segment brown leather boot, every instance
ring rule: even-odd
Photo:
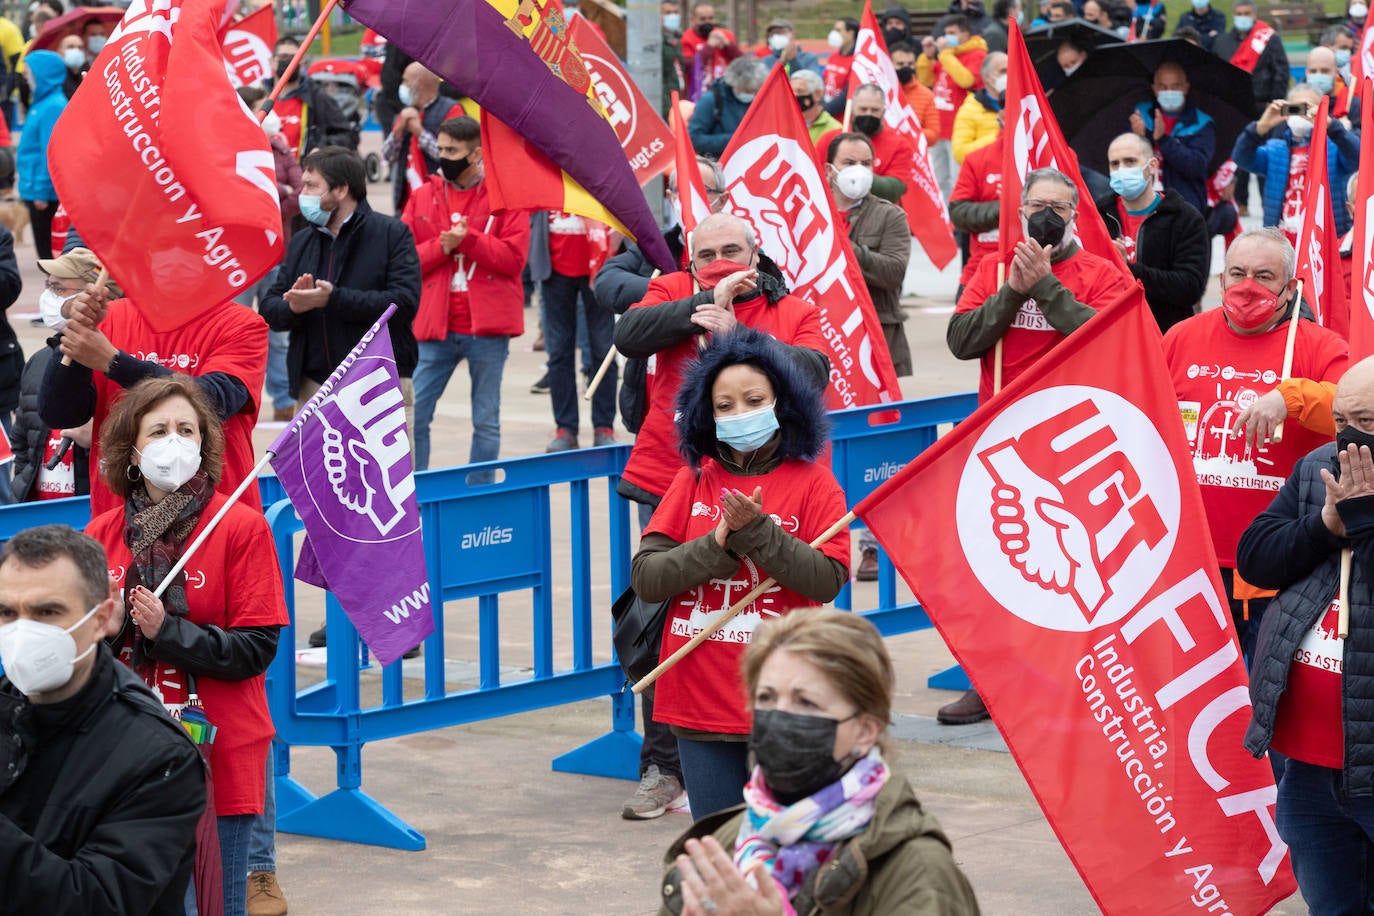
[[[985,705],[975,689],[968,689],[961,698],[940,708],[937,712],[937,719],[941,724],[952,725],[963,725],[972,724],[989,719],[990,715]]]

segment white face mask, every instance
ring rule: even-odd
[[[62,307],[77,294],[73,294],[63,297],[52,291],[45,288],[40,296],[39,303],[40,315],[45,325],[52,330],[59,332],[64,330],[67,324],[67,320],[62,314]]]
[[[268,113],[261,123],[262,128],[267,136],[271,137],[281,132],[282,124],[280,117],[274,111]]]
[[[1290,130],[1296,139],[1303,140],[1311,135],[1314,125],[1305,118],[1298,115],[1291,115],[1286,119]]]
[[[839,170],[836,175],[835,184],[840,193],[851,200],[860,201],[870,193],[874,176],[871,169],[859,164],[855,164]]]
[[[994,95],[1000,96],[1005,92],[1007,81],[1006,74],[994,76],[989,83],[989,87]]]
[[[840,31],[836,30],[832,30],[827,37],[828,46],[833,49],[838,50],[843,47],[844,38]]]
[[[1349,11],[1349,17],[1353,20],[1362,21],[1366,18],[1368,11],[1368,7],[1362,3],[1351,4]]]
[[[200,446],[195,441],[177,434],[168,434],[150,443],[141,451],[135,448],[141,459],[140,469],[145,479],[159,489],[168,492],[177,490],[194,476],[201,466]]]
[[[768,46],[774,53],[779,53],[786,49],[789,43],[789,37],[783,33],[778,33],[768,37]]]
[[[0,659],[5,675],[20,692],[29,697],[55,690],[67,684],[73,676],[75,663],[95,650],[97,639],[79,656],[72,631],[84,624],[100,608],[99,603],[67,629],[25,618],[0,627]]]

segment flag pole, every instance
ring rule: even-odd
[[[1299,277],[1292,303],[1292,314],[1290,318],[1286,342],[1285,353],[1280,380],[1286,380],[1292,375],[1295,345],[1303,286],[1303,280]],[[1270,442],[1281,443],[1283,439],[1283,420],[1278,425],[1270,436]]]
[[[154,597],[159,599],[194,554],[203,544],[211,533],[222,520],[229,510],[275,456],[269,449],[257,464],[226,500],[210,521],[182,554],[177,562],[153,592]]]
[[[1338,638],[1344,639],[1348,637],[1349,627],[1349,584],[1352,561],[1352,548],[1347,546],[1341,550],[1338,622]]]
[[[737,616],[756,599],[776,584],[776,578],[769,577],[754,588],[714,622],[695,636],[636,683],[632,688],[633,693],[640,694],[669,669],[676,665],[680,660]],[[827,542],[856,519],[855,512],[849,511],[818,537],[810,543],[809,547],[816,548]]]
[[[108,268],[102,266],[100,271],[96,279],[95,284],[98,292],[103,289],[107,282],[109,277],[109,273]],[[72,360],[69,355],[63,355],[61,361],[61,366],[72,366]]]
[[[993,394],[997,394],[1002,389],[1003,361],[1003,338],[999,337],[995,345],[994,350],[992,389]],[[998,290],[1004,284],[1006,267],[1005,263],[999,262],[997,270],[997,286]]]
[[[291,77],[298,69],[306,53],[340,0],[327,0],[319,16],[302,42],[283,74],[276,79],[272,90],[260,109],[258,119],[260,123],[272,109]]]
[[[616,346],[611,346],[597,372],[590,382],[584,396],[584,401],[590,401],[613,362],[619,354]],[[651,281],[661,275],[661,270],[655,268],[650,277]]]

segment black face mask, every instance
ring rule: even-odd
[[[904,67],[896,68],[896,74],[900,82],[905,85],[910,83],[915,77],[915,71],[913,67]]]
[[[707,39],[716,26],[714,23],[703,23],[693,26],[693,29],[700,38]]]
[[[1063,240],[1067,226],[1067,222],[1051,208],[1047,207],[1042,210],[1027,217],[1027,231],[1030,238],[1041,245],[1053,247],[1058,245]]]
[[[906,29],[901,28],[884,29],[884,36],[887,47],[891,47],[894,43],[907,40],[908,35]]]
[[[471,165],[471,156],[460,159],[452,159],[440,158],[439,163],[441,172],[444,178],[449,181],[456,181]]]
[[[775,710],[756,710],[753,715],[753,724],[749,744],[769,788],[777,800],[785,805],[793,804],[838,780],[844,773],[848,760],[836,761],[833,756],[838,725],[843,721],[818,716],[802,715]]]
[[[810,110],[815,104],[814,98],[810,95],[797,95],[796,98],[800,108],[804,112]]]
[[[278,61],[275,68],[275,75],[277,80],[281,80],[285,74],[290,64],[290,59]]]
[[[1363,432],[1348,424],[1344,429],[1339,432],[1336,437],[1337,448],[1339,453],[1344,453],[1350,445],[1361,446],[1367,446],[1374,452],[1374,434]],[[1333,461],[1338,469],[1333,472],[1339,474],[1338,465]]]
[[[882,125],[882,119],[876,116],[868,115],[854,116],[851,120],[851,125],[854,130],[869,137],[876,136]]]

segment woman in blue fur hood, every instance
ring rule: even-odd
[[[815,549],[809,544],[847,512],[844,493],[827,464],[816,460],[826,448],[828,428],[822,393],[793,362],[785,348],[763,332],[742,328],[717,336],[685,371],[677,402],[680,448],[689,466],[680,470],[647,526],[632,565],[632,586],[645,602],[668,601],[660,658],[668,657],[768,578],[777,580],[727,624],[655,682],[654,718],[670,726],[678,741],[685,785],[695,818],[742,803],[751,720],[740,673],[741,657],[758,622],[831,601],[847,580],[850,550],[847,530]]]

